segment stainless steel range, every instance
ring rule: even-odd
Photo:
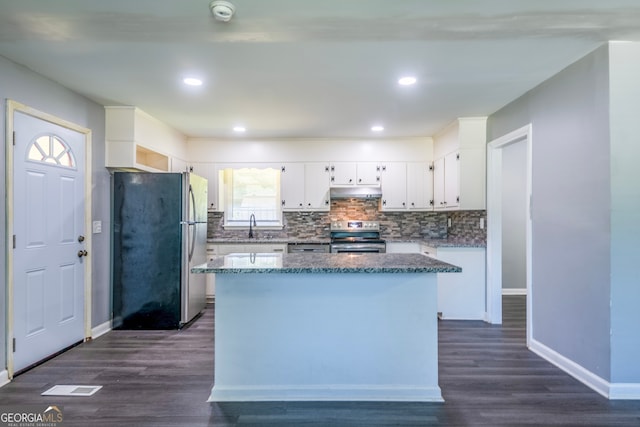
[[[331,253],[382,253],[386,252],[386,242],[380,238],[380,227],[378,222],[373,221],[347,220],[345,221],[336,221],[331,223],[330,232],[331,241],[330,250]]]

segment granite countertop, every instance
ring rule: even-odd
[[[452,237],[450,238],[439,239],[435,238],[427,238],[419,240],[419,242],[428,246],[437,248],[440,247],[471,247],[486,248],[486,240],[482,239],[475,239],[456,237]]]
[[[191,272],[198,273],[291,273],[297,274],[310,273],[427,273],[462,272],[461,268],[421,254],[389,254],[385,253],[359,254],[339,254],[323,253],[291,254],[274,253],[242,254],[238,253],[214,257],[212,261],[192,268]]]
[[[206,243],[213,244],[260,244],[264,243],[289,244],[287,243],[298,244],[330,244],[330,238],[326,238],[318,237],[302,239],[296,238],[262,238],[218,238],[208,239]],[[400,242],[406,242],[426,244],[428,246],[437,248],[440,247],[486,247],[486,240],[482,239],[473,239],[457,237],[449,238],[412,238],[386,239],[387,243]]]

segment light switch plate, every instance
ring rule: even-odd
[[[485,223],[485,222],[484,218],[480,218],[480,229],[484,229]]]
[[[92,226],[93,230],[93,234],[97,234],[101,233],[102,227],[102,222],[100,221],[93,221]]]

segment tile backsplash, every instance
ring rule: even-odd
[[[486,210],[475,210],[471,211],[453,211],[447,212],[447,216],[451,219],[451,227],[448,228],[448,237],[471,239],[475,240],[486,241]],[[484,219],[484,228],[480,228],[480,218]]]
[[[474,211],[460,211],[438,212],[427,211],[385,212],[378,209],[379,200],[354,199],[332,200],[330,212],[284,212],[284,230],[261,230],[259,234],[267,234],[275,238],[287,239],[328,238],[329,234],[330,223],[337,220],[356,219],[375,221],[380,223],[382,238],[389,240],[411,240],[425,238],[444,238],[448,237],[465,238],[476,240],[486,240],[486,227],[482,229],[479,226],[480,218],[486,218],[486,211],[482,210]],[[223,212],[208,212],[208,238],[224,239],[243,238],[247,236],[247,230],[224,230],[222,226],[223,222]],[[447,221],[450,217],[452,226],[447,228]]]

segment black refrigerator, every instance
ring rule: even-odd
[[[191,266],[206,263],[207,213],[207,180],[191,173],[114,172],[112,187],[112,234],[113,238],[112,261],[113,329],[178,329],[188,323],[204,309],[206,304],[205,285],[205,275],[190,273]]]

